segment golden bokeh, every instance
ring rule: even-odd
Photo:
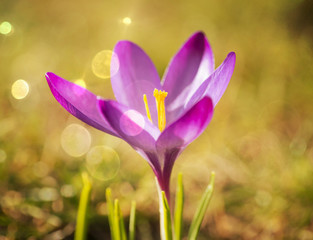
[[[87,154],[86,159],[86,166],[90,175],[95,178],[99,180],[109,180],[115,177],[120,167],[120,160],[119,156],[116,151],[112,148],[105,146],[101,145],[103,146],[96,146],[91,149]]]
[[[130,25],[132,22],[131,18],[127,17],[126,17],[122,19],[123,24],[128,25]]]
[[[14,98],[19,100],[24,98],[28,95],[29,91],[29,84],[24,80],[20,79],[16,81],[15,81],[12,86],[11,89],[11,93]]]
[[[7,35],[11,33],[13,29],[12,25],[10,25],[12,24],[6,21],[5,21],[1,23],[0,26],[0,33],[4,35]]]
[[[67,198],[75,196],[76,192],[75,187],[74,189],[73,185],[69,184],[66,184],[62,186],[60,190],[60,192],[62,196]]]
[[[63,131],[61,137],[61,145],[64,151],[69,155],[73,157],[79,157],[85,154],[89,150],[91,142],[91,136],[88,130],[84,127],[78,124],[69,124]]]
[[[39,189],[38,194],[39,199],[43,201],[54,201],[58,199],[59,195],[58,191],[54,188],[50,187],[42,187],[44,188]]]
[[[119,69],[119,62],[118,57],[113,51],[109,50],[104,50],[99,52],[95,55],[95,56],[92,61],[92,70],[95,75],[100,78],[105,79],[109,78],[117,73]]]

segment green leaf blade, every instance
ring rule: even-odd
[[[212,197],[214,188],[215,173],[213,172],[212,171],[210,182],[204,193],[202,197],[199,205],[192,222],[191,225],[189,232],[188,239],[191,240],[196,240],[200,227],[204,217],[206,211]]]
[[[176,193],[175,205],[174,220],[174,224],[175,240],[180,240],[181,238],[182,227],[183,219],[182,220],[183,214],[184,196],[184,190],[183,186],[182,173],[179,173],[178,177]]]
[[[135,240],[135,226],[136,210],[136,203],[134,200],[131,205],[130,217],[129,226],[129,240]]]
[[[172,240],[172,236],[171,217],[170,209],[167,200],[166,195],[164,191],[162,191],[162,199],[163,215],[164,213],[163,220],[163,225],[165,236],[165,240]]]
[[[110,228],[111,238],[114,240],[118,238],[115,236],[114,223],[114,205],[112,200],[112,196],[111,189],[107,187],[106,192],[107,208],[108,214],[109,226]]]
[[[165,192],[163,191],[161,191],[157,178],[155,178],[156,182],[157,190],[158,190],[159,202],[160,222],[160,234],[161,240],[172,240],[172,226],[171,228],[172,223],[171,219],[171,215]]]
[[[118,211],[119,217],[118,215],[119,220],[119,224],[120,236],[121,240],[127,240],[127,238],[125,226],[123,217],[120,206],[118,203]]]
[[[84,240],[86,239],[87,231],[87,220],[88,207],[90,199],[90,194],[92,186],[91,180],[89,178],[88,174],[84,172],[83,174],[82,172],[83,188],[80,197],[79,205],[78,210],[76,223],[75,236],[74,240]]]
[[[114,213],[113,226],[114,226],[113,228],[115,240],[121,240],[121,234],[120,225],[120,221],[119,204],[118,199],[115,199],[114,204]]]

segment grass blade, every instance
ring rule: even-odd
[[[171,222],[171,216],[169,206],[167,202],[167,201],[164,190],[162,192],[158,183],[158,181],[155,177],[159,198],[159,202],[160,222],[160,232],[161,240],[170,240],[172,239]]]
[[[175,205],[174,220],[174,224],[175,240],[179,240],[181,239],[182,223],[183,223],[182,219],[183,213],[184,197],[184,193],[182,177],[182,173],[179,173],[178,177],[176,193]]]
[[[119,219],[119,228],[120,232],[121,240],[127,240],[127,238],[125,226],[123,217],[120,207],[119,203],[118,205],[118,209]]]
[[[107,188],[106,191],[107,209],[108,213],[108,217],[110,229],[111,236],[112,240],[114,240],[118,237],[115,236],[114,225],[114,207],[112,199],[111,189],[109,188]]]
[[[129,240],[135,240],[135,226],[136,210],[136,203],[134,200],[131,205],[130,217],[129,228]]]
[[[162,204],[164,217],[164,222],[163,226],[165,235],[165,239],[167,240],[171,240],[172,238],[171,215],[169,207],[166,196],[164,191],[162,191]]]
[[[114,204],[114,211],[113,226],[114,226],[113,228],[115,240],[121,240],[120,227],[120,222],[119,215],[120,217],[119,210],[119,204],[118,199],[115,199]]]
[[[86,172],[82,173],[83,187],[80,197],[79,206],[77,216],[75,234],[75,240],[86,240],[88,220],[87,217],[88,207],[90,199],[90,193],[92,185],[88,175]]]
[[[188,238],[190,240],[196,240],[201,224],[208,206],[213,194],[214,186],[215,173],[213,172],[212,171],[210,182],[204,193],[202,197],[199,205],[190,227]]]

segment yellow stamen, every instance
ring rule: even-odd
[[[155,89],[153,94],[156,100],[156,104],[158,116],[158,126],[161,132],[165,129],[166,124],[166,120],[165,107],[164,101],[168,93],[167,92]]]
[[[145,106],[148,119],[152,122],[151,114],[150,113],[148,103],[146,94],[144,94],[143,97],[144,102]]]
[[[166,123],[166,117],[165,106],[164,102],[166,97],[168,94],[167,92],[155,89],[154,90],[153,94],[154,96],[156,101],[156,105],[158,117],[158,127],[161,132],[165,129]],[[146,94],[143,94],[143,99],[145,106],[148,119],[152,122],[152,120],[149,108]]]

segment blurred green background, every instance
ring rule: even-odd
[[[54,99],[43,76],[48,70],[72,81],[78,81],[96,94],[109,98],[114,98],[109,79],[97,78],[92,67],[93,58],[102,50],[112,50],[116,42],[123,39],[131,40],[141,46],[153,60],[161,76],[171,58],[189,36],[200,29],[205,32],[212,46],[217,66],[222,62],[229,51],[235,51],[237,55],[236,67],[228,88],[216,109],[212,122],[200,138],[190,145],[176,162],[171,180],[174,191],[177,173],[183,171],[186,196],[184,217],[186,230],[190,223],[198,201],[208,182],[211,170],[216,171],[216,190],[201,229],[200,239],[313,239],[313,80],[313,0],[233,1],[229,0],[171,1],[115,1],[95,0],[91,1],[31,0],[1,0],[0,5],[0,208],[0,240],[15,239],[73,239],[76,212],[79,195],[82,185],[81,172],[88,170],[94,177],[90,213],[90,224],[88,239],[108,239],[109,229],[106,216],[105,187],[112,187],[114,196],[120,199],[123,213],[127,218],[132,200],[137,201],[138,220],[137,227],[138,239],[150,240],[159,238],[158,208],[157,195],[153,174],[147,163],[130,147],[122,141],[91,128],[68,114]]]

